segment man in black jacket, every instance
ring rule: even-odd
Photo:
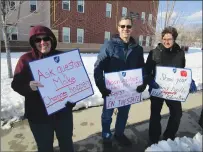
[[[154,80],[154,78],[156,74],[156,66],[164,66],[180,68],[184,68],[185,66],[185,53],[175,41],[178,35],[177,30],[174,28],[169,26],[165,28],[162,32],[162,43],[159,43],[157,47],[153,50],[151,50],[148,56],[145,67],[145,71],[147,76],[144,79],[144,84],[140,86],[138,86],[137,91],[140,92],[144,90],[146,86],[146,84],[149,84],[149,92],[151,92],[152,88],[157,89],[159,88],[159,86]],[[165,100],[170,112],[170,115],[166,129],[163,135],[165,141],[169,138],[173,140],[174,139],[179,127],[181,118],[182,116],[182,109],[181,102],[163,99],[158,97],[150,96],[151,104],[151,113],[149,127],[149,135],[150,143],[153,144],[158,142],[161,134],[161,117],[160,113],[163,105],[164,100]],[[193,80],[191,85],[193,91],[197,91],[194,89],[195,85],[195,84]]]
[[[104,146],[111,147],[112,145],[112,135],[110,130],[110,126],[112,121],[112,116],[114,109],[106,109],[106,96],[110,96],[108,95],[111,94],[111,90],[107,89],[105,85],[104,74],[102,73],[112,72],[116,72],[131,69],[142,68],[144,65],[143,48],[137,44],[131,36],[132,30],[132,23],[131,18],[125,17],[122,17],[119,22],[118,29],[119,35],[115,35],[110,41],[105,42],[105,43],[100,50],[94,69],[94,76],[95,82],[102,95],[104,99],[104,103],[102,115],[102,134]],[[119,107],[117,117],[115,128],[115,133],[114,138],[123,146],[130,146],[131,144],[130,140],[124,135],[124,131],[128,116],[130,105],[126,105],[128,106]]]

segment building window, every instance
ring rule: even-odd
[[[77,28],[77,43],[83,43],[84,41],[84,29],[81,29]]]
[[[9,1],[9,4],[10,10],[14,10],[15,8],[15,1]]]
[[[105,32],[104,41],[109,40],[110,40],[110,32],[106,31]]]
[[[63,0],[62,3],[62,9],[66,10],[70,10],[70,0]]]
[[[77,11],[83,13],[84,13],[84,0],[77,0]]]
[[[122,16],[127,16],[127,8],[126,7],[122,7]]]
[[[145,22],[145,12],[142,12],[142,13],[141,19],[144,25]]]
[[[33,25],[31,25],[30,28],[30,30],[35,26]]]
[[[106,3],[106,17],[107,17],[111,18],[112,4],[108,3]]]
[[[63,42],[71,43],[70,42],[70,28],[68,27],[63,27],[63,32],[62,30],[63,36]]]
[[[152,14],[149,14],[148,21],[149,25],[153,24],[152,23]]]
[[[139,45],[142,46],[143,42],[143,35],[140,35],[139,38]]]
[[[17,27],[11,26],[10,25],[7,29],[7,32],[9,40],[17,40],[18,38],[18,32]]]
[[[32,12],[36,11],[37,7],[37,0],[30,0],[30,12]]]
[[[151,46],[149,45],[150,43],[150,36],[147,36],[146,38],[146,42],[145,46]]]

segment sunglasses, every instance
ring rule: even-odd
[[[35,43],[38,43],[42,41],[42,40],[45,41],[50,41],[51,40],[50,37],[44,37],[42,38],[37,38],[35,39]]]
[[[131,29],[132,27],[132,25],[120,25],[120,26],[123,30],[126,26],[127,29]]]

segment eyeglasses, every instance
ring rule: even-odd
[[[169,41],[170,42],[174,40],[172,39],[161,39],[164,41]]]
[[[45,37],[41,38],[37,38],[35,39],[35,43],[38,43],[42,41],[42,40],[45,41],[50,41],[50,37]]]
[[[123,30],[126,26],[127,29],[131,29],[132,27],[132,25],[119,25]]]

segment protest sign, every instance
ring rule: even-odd
[[[39,81],[45,87],[40,87],[38,88],[45,105],[48,114],[51,114],[65,107],[66,102],[69,101],[74,103],[94,94],[91,83],[84,66],[80,55],[78,50],[71,51],[52,56],[46,58],[31,62],[29,64],[35,81]]]
[[[186,100],[189,93],[190,86],[192,79],[192,74],[191,69],[181,68],[167,67],[157,66],[156,69],[156,74],[155,81],[159,84],[160,88],[158,89],[152,89],[151,94],[153,96],[162,98],[170,100],[180,101],[184,101]]]
[[[105,75],[105,80],[106,88],[110,89],[112,91],[110,95],[106,97],[106,108],[109,109],[113,108],[120,107],[127,105],[133,104],[141,101],[141,93],[136,92],[136,88],[143,83],[142,73],[142,69],[136,69],[132,70],[129,70],[117,72],[107,73]]]

